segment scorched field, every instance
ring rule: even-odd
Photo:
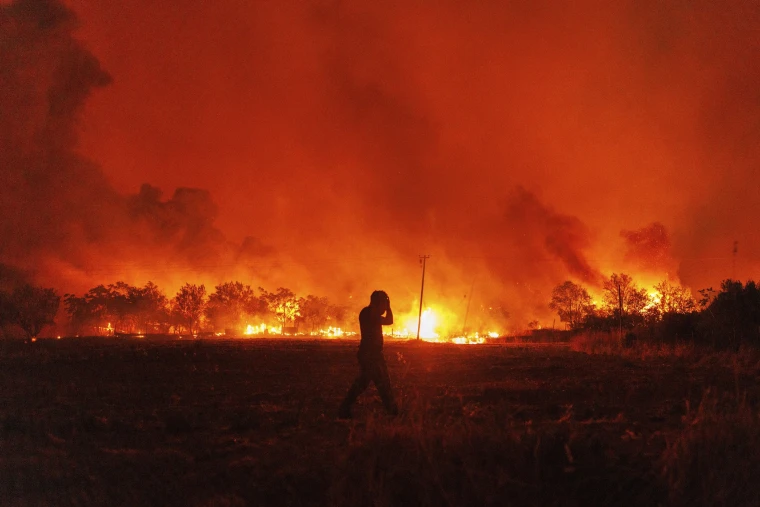
[[[0,504],[10,506],[39,505],[175,505],[179,506],[348,505],[760,505],[759,358],[752,352],[717,354],[686,350],[670,353],[587,354],[562,345],[493,345],[463,346],[407,342],[387,343],[385,354],[402,415],[387,417],[373,386],[361,397],[349,422],[335,419],[339,404],[357,372],[356,341],[264,340],[196,340],[156,341],[104,338],[1,342],[0,352]]]

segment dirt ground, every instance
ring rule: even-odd
[[[95,338],[0,342],[0,505],[188,505],[192,506],[299,505],[659,505],[688,503],[672,491],[683,485],[689,473],[672,475],[667,462],[697,467],[676,444],[706,395],[756,407],[760,394],[756,373],[709,360],[691,361],[682,358],[636,359],[578,353],[560,345],[502,346],[460,346],[407,342],[387,343],[385,354],[402,414],[395,419],[385,415],[373,386],[360,398],[351,421],[336,421],[337,407],[358,370],[355,354],[358,342],[302,340],[156,341]],[[738,503],[758,501],[758,485],[729,484],[724,489],[742,487]],[[747,460],[736,473],[753,473],[758,465],[755,453],[733,453]],[[694,498],[709,506],[715,491],[701,491]]]

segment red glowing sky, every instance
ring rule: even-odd
[[[311,290],[363,290],[364,284],[389,285],[412,295],[417,279],[416,254],[431,253],[439,260],[439,289],[468,287],[474,274],[494,281],[490,291],[513,301],[546,301],[549,288],[567,278],[582,280],[616,271],[649,271],[648,279],[669,276],[699,289],[729,276],[757,278],[760,247],[755,225],[760,209],[757,174],[760,131],[760,6],[749,2],[615,2],[600,7],[596,2],[432,2],[257,2],[188,0],[180,3],[67,0],[80,21],[73,34],[111,76],[112,84],[93,91],[78,114],[79,152],[96,163],[117,194],[136,194],[144,182],[162,189],[167,200],[178,186],[207,189],[219,210],[213,223],[231,244],[253,235]],[[620,232],[639,230],[654,222],[663,223],[669,245],[651,255],[658,265],[647,264],[641,247],[634,256]],[[735,271],[732,265],[733,241],[740,241]]]

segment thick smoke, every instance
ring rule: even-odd
[[[505,232],[517,241],[521,248],[524,265],[531,266],[539,262],[558,261],[564,269],[554,269],[560,273],[565,272],[583,282],[593,285],[601,285],[602,275],[587,260],[585,252],[591,245],[590,233],[588,229],[578,218],[559,213],[541,202],[531,193],[519,187],[509,198],[505,217],[508,228]]]
[[[0,155],[2,159],[4,181],[0,189],[1,216],[0,221],[0,262],[5,263],[3,280],[36,278],[39,282],[58,285],[61,290],[74,289],[80,290],[88,284],[113,282],[116,277],[161,276],[155,268],[161,264],[184,273],[204,274],[218,271],[231,256],[240,254],[214,225],[217,209],[208,191],[178,187],[171,199],[162,202],[160,190],[144,184],[137,195],[125,195],[113,187],[100,168],[77,151],[77,134],[85,102],[95,90],[111,84],[111,78],[92,53],[72,36],[77,24],[75,14],[56,1],[15,1],[0,9],[0,31],[2,72],[0,82]],[[146,257],[158,259],[147,271],[139,267]]]
[[[83,24],[57,2],[17,1],[2,9],[2,154],[7,181],[0,193],[2,212],[2,262],[84,284],[126,276],[137,284],[149,277],[168,286],[194,280],[212,284],[230,278],[344,298],[361,298],[378,287],[412,307],[419,292],[418,254],[430,253],[427,296],[458,308],[475,296],[484,305],[503,300],[517,326],[535,318],[551,318],[546,305],[552,287],[569,278],[593,287],[602,277],[624,270],[649,282],[671,277],[699,289],[729,276],[756,277],[760,254],[754,219],[760,210],[756,188],[760,127],[759,7],[745,3],[624,1],[599,4],[543,2],[313,2],[96,2],[68,0]],[[659,222],[672,246],[657,243],[657,231],[636,228]]]
[[[0,193],[2,212],[0,253],[4,261],[23,260],[34,252],[70,253],[66,244],[70,238],[77,240],[98,241],[106,232],[98,216],[110,215],[119,198],[100,171],[73,150],[76,139],[75,121],[91,89],[106,85],[111,79],[101,68],[94,56],[73,41],[70,34],[75,22],[74,14],[55,2],[19,2],[0,9],[0,31],[2,44],[2,79],[0,83],[0,152],[2,156],[4,181]]]

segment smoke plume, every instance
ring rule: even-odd
[[[93,92],[110,84],[111,78],[94,55],[72,36],[78,22],[73,12],[59,3],[52,1],[16,1],[0,10],[0,38],[2,42],[2,78],[0,82],[0,151],[2,155],[4,183],[0,188],[0,233],[4,239],[0,246],[0,262],[27,271],[26,277],[80,291],[87,283],[116,281],[97,279],[103,276],[132,278],[146,256],[161,260],[156,263],[185,272],[205,273],[218,271],[217,267],[237,252],[214,225],[217,209],[208,191],[178,187],[171,199],[162,202],[160,190],[145,183],[136,195],[125,194],[115,189],[99,166],[78,152],[77,141],[81,117],[86,102]],[[5,270],[19,280],[18,270],[9,267]],[[145,274],[155,274],[155,267]]]
[[[137,284],[152,279],[170,290],[186,280],[212,284],[231,279],[329,296],[339,303],[364,299],[373,289],[384,289],[411,309],[419,295],[419,254],[429,254],[426,300],[441,300],[456,312],[500,302],[517,328],[530,320],[552,318],[547,306],[552,287],[569,278],[592,288],[611,273],[626,270],[643,284],[671,277],[697,290],[729,276],[755,278],[760,264],[760,243],[754,229],[760,201],[754,185],[760,152],[760,67],[754,63],[760,50],[760,8],[746,3],[627,1],[599,4],[543,2],[438,2],[429,4],[354,2],[134,2],[42,1],[18,0],[0,8],[0,150],[5,178],[0,193],[0,261],[72,291],[118,278]]]

